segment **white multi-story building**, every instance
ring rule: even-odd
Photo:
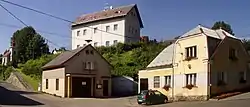
[[[143,28],[143,24],[138,10],[137,5],[133,4],[132,5],[124,6],[119,7],[115,8],[110,7],[110,8],[97,12],[89,14],[83,15],[77,18],[77,20],[73,23],[71,27],[72,33],[72,49],[76,49],[78,47],[86,45],[90,43],[94,46],[110,46],[116,44],[120,42],[122,43],[137,42],[140,40],[140,29]]]

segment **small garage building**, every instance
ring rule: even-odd
[[[86,46],[77,48],[77,49],[71,51],[67,51],[62,53],[50,62],[43,66],[42,83],[42,90],[43,92],[63,97],[109,97],[111,94],[111,71],[112,67],[98,52],[93,46],[89,45]]]

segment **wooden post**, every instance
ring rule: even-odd
[[[68,83],[67,81],[68,88],[67,93],[67,97],[70,98],[71,87],[70,86],[71,81],[70,80],[70,76],[67,76],[67,79]]]

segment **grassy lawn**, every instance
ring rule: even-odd
[[[21,74],[23,78],[27,83],[31,85],[35,92],[36,90],[37,92],[38,86],[39,81],[36,79],[26,75],[22,73]]]
[[[21,69],[15,69],[20,72],[24,80],[25,81],[29,84],[31,85],[35,92],[36,91],[38,90],[39,80],[35,78],[33,78],[30,76],[28,76],[21,72]]]

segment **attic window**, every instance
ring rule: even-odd
[[[94,53],[92,49],[90,52],[93,56]]]
[[[114,13],[121,13],[121,11],[119,10]]]
[[[86,50],[86,54],[88,55],[89,54],[89,50]]]

